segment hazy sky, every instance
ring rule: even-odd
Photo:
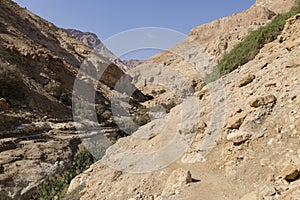
[[[159,27],[172,29],[188,35],[192,28],[201,24],[245,10],[254,4],[255,0],[209,0],[205,1],[197,0],[182,0],[178,1],[170,0],[153,0],[149,1],[143,0],[55,0],[13,0],[23,7],[26,7],[34,13],[51,22],[60,27],[67,28],[74,28],[83,31],[95,32],[103,42],[112,36],[121,32],[135,28],[148,27]],[[133,55],[128,55],[128,57],[144,59],[153,52],[149,51]],[[174,44],[179,41],[174,40]]]

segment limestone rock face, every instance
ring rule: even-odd
[[[291,7],[294,5],[295,1],[293,0],[283,0],[285,1],[277,0],[256,0],[256,5],[261,6],[263,6],[271,10],[276,13],[280,13],[285,12]]]
[[[177,44],[168,50],[157,54],[145,61],[144,65],[153,66],[161,64],[167,68],[168,67],[181,73],[187,78],[191,85],[195,85],[195,90],[198,91],[203,83],[205,75],[210,73],[214,65],[221,59],[224,54],[228,52],[236,45],[244,39],[251,31],[255,30],[269,22],[277,13],[282,13],[288,11],[294,4],[296,0],[276,1],[258,1],[248,9],[240,13],[236,14],[193,28],[185,40]],[[191,43],[186,41],[192,41],[192,45]]]

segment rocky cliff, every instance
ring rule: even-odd
[[[171,51],[165,51],[154,56],[146,61],[145,64],[163,64],[166,66],[170,66],[176,69],[186,77],[188,77],[191,83],[195,82],[201,85],[204,77],[199,77],[199,74],[192,75],[191,70],[185,70],[188,68],[195,68],[202,73],[207,70],[203,68],[203,63],[199,64],[199,60],[203,60],[203,54],[199,53],[199,49],[205,52],[209,58],[212,65],[216,64],[224,54],[228,52],[248,35],[252,31],[271,21],[269,20],[277,14],[275,13],[282,13],[287,11],[294,5],[295,0],[280,1],[282,0],[272,1],[261,0],[263,1],[258,1],[250,8],[240,13],[231,15],[231,16],[219,19],[207,24],[201,25],[192,29],[186,40],[171,48]],[[188,41],[193,41],[193,43],[197,43],[198,47],[196,49],[191,47]],[[176,51],[172,51],[173,48]]]
[[[81,142],[77,134],[72,117],[72,95],[74,82],[79,68],[82,62],[90,53],[93,49],[72,37],[62,30],[9,0],[0,2],[0,51],[1,55],[0,62],[0,169],[0,199],[28,199],[36,187],[49,177],[61,172],[71,166],[71,159]],[[105,134],[117,136],[122,133],[116,126],[111,118],[110,101],[112,90],[119,79],[124,76],[124,71],[104,57],[98,56],[97,61],[100,66],[107,67],[95,92],[97,107],[101,108],[97,114],[102,121]],[[101,114],[105,113],[105,117]]]
[[[68,192],[73,195],[81,188],[79,193],[80,199],[153,199],[157,200],[170,199],[182,200],[215,199],[240,199],[244,200],[267,199],[299,199],[300,184],[299,101],[298,91],[300,86],[299,78],[300,62],[299,58],[300,48],[300,16],[296,15],[287,21],[282,34],[274,41],[264,46],[254,59],[218,80],[198,89],[195,94],[197,103],[182,104],[172,109],[169,115],[145,125],[130,137],[124,138],[108,149],[103,159],[92,166],[82,174],[73,179]],[[228,51],[252,30],[269,21],[276,14],[287,10],[296,2],[292,1],[259,1],[247,11],[193,29],[189,36],[201,44],[206,53],[211,56],[211,63],[216,62],[224,52]],[[188,42],[184,41],[174,47],[173,52],[181,52],[185,51],[188,55],[182,58],[169,52],[163,52],[149,59],[145,64],[158,64],[162,67],[171,67],[186,75],[191,82],[196,81],[192,70],[201,60],[202,52],[193,52],[193,49],[186,49]],[[163,162],[169,159],[174,154],[180,154],[180,143],[193,141],[184,153],[168,165]],[[199,116],[192,112],[199,104]],[[195,64],[194,66],[185,64],[184,58]],[[194,117],[198,119],[196,126],[192,126]],[[184,123],[188,125],[189,129],[185,129]],[[167,152],[172,144],[171,153]]]

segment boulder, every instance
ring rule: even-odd
[[[162,193],[163,196],[171,196],[179,193],[179,191],[187,185],[187,184],[192,182],[191,172],[180,168],[178,169],[173,171],[169,177],[167,181],[164,189]]]

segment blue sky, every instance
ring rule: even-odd
[[[104,41],[114,35],[127,30],[144,27],[159,27],[171,29],[186,34],[188,34],[193,27],[239,12],[248,8],[254,4],[255,0],[209,0],[205,1],[197,0],[181,0],[177,1],[165,0],[152,0],[150,1],[142,0],[55,0],[13,0],[23,7],[25,7],[34,13],[51,22],[60,27],[67,28],[73,28],[96,33],[102,41]],[[123,59],[134,58],[145,59],[156,51],[148,50],[143,52],[129,54]],[[175,38],[174,44],[178,42]]]

